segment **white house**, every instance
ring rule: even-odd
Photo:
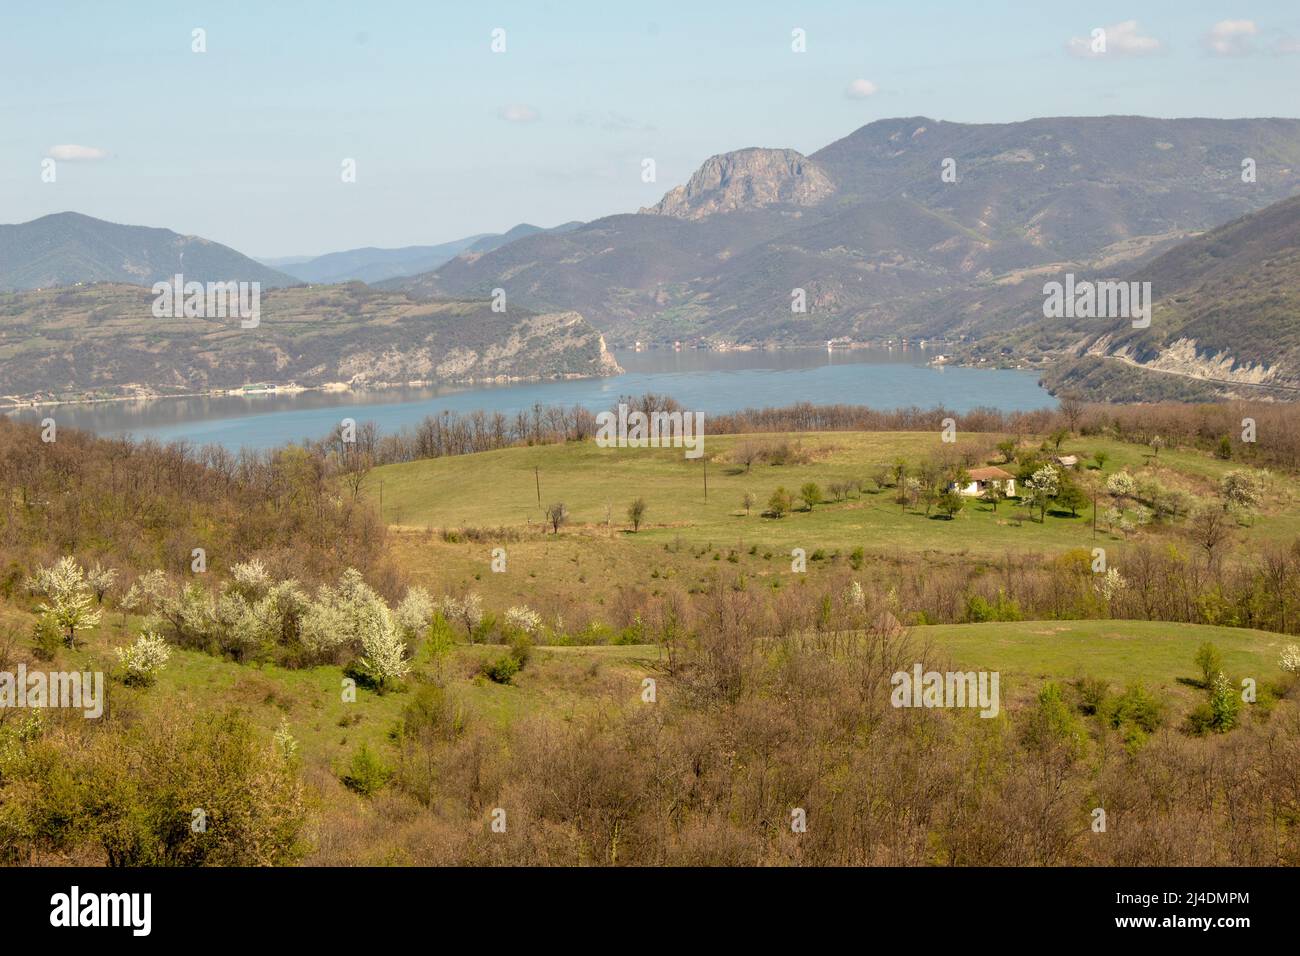
[[[964,487],[959,487],[955,481],[950,486],[949,490],[954,490],[965,496],[980,497],[991,487],[1000,487],[1005,497],[1012,497],[1016,496],[1015,483],[1015,476],[995,466],[981,468],[971,469],[967,472],[971,481]]]

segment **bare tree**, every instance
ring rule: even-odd
[[[553,533],[558,534],[559,528],[567,521],[569,514],[566,506],[563,502],[558,502],[547,507],[546,512],[546,518],[553,528]]]
[[[1215,560],[1217,551],[1229,537],[1231,532],[1228,519],[1222,509],[1211,507],[1206,507],[1199,510],[1191,524],[1191,532],[1195,541],[1206,551],[1208,559],[1212,565]]]
[[[646,509],[646,504],[644,499],[638,497],[632,501],[627,510],[627,515],[629,520],[632,524],[634,533],[639,532],[639,527],[643,520]]]

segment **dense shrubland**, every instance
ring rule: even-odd
[[[346,463],[335,454],[322,454],[291,446],[267,453],[231,453],[222,448],[101,438],[62,428],[53,442],[41,442],[41,428],[0,417],[0,596],[11,596],[33,567],[72,553],[84,564],[127,573],[161,569],[174,574],[190,574],[197,548],[203,550],[209,571],[225,572],[236,563],[260,556],[276,575],[315,583],[335,578],[352,566],[390,595],[400,588],[383,555],[384,530],[373,510],[352,499],[340,482]]]

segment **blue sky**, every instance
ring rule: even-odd
[[[791,147],[807,154],[877,118],[920,115],[962,122],[1000,122],[1047,115],[1294,116],[1300,113],[1300,6],[1295,0],[1130,2],[767,2],[464,2],[381,0],[342,2],[73,2],[7,3],[0,32],[0,222],[21,222],[62,209],[205,236],[256,256],[308,255],[365,245],[429,244],[527,221],[542,225],[636,210],[686,178],[709,155],[751,145]],[[1107,56],[1087,56],[1079,46],[1096,26],[1110,28]],[[55,183],[41,182],[42,159],[75,154],[83,146],[93,158],[57,160]],[[658,182],[642,183],[641,160],[655,158]],[[357,160],[356,183],[340,182],[345,157]],[[193,29],[206,29],[207,53],[191,52]],[[791,30],[806,30],[806,53],[791,52]],[[490,51],[492,29],[505,29],[506,52]]]

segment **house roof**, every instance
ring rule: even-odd
[[[991,466],[982,468],[970,469],[968,473],[971,479],[977,481],[1000,480],[1005,480],[1014,479],[1015,476],[995,466]]]

